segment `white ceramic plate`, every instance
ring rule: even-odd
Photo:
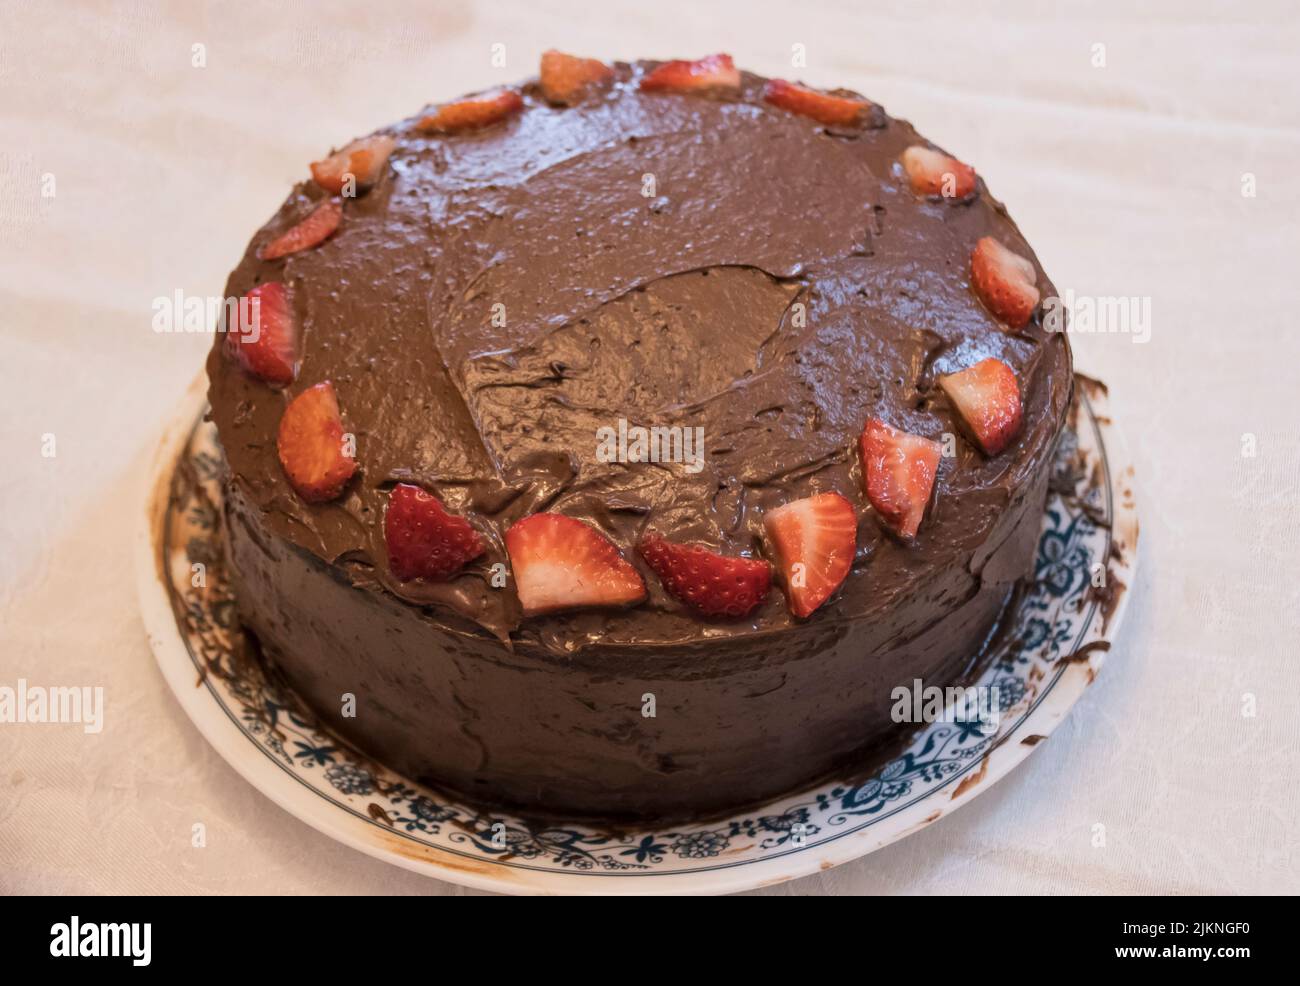
[[[777,883],[847,862],[923,828],[983,792],[1025,758],[1058,724],[1099,671],[1122,616],[1136,561],[1138,529],[1132,472],[1109,417],[1104,387],[1079,377],[1073,427],[1064,437],[1041,531],[1035,577],[994,662],[977,684],[998,688],[1000,714],[996,728],[981,722],[933,722],[905,752],[865,782],[826,784],[722,821],[610,834],[580,824],[537,826],[506,814],[470,807],[405,779],[357,755],[321,729],[298,701],[270,681],[239,645],[233,600],[223,577],[219,537],[219,452],[211,426],[203,423],[205,381],[198,379],[164,434],[151,470],[136,545],[140,601],[153,652],[177,699],[211,745],[255,787],[298,818],[347,845],[411,870],[467,886],[516,893],[722,893]]]

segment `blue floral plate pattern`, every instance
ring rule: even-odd
[[[1049,734],[1098,672],[1120,618],[1136,560],[1137,524],[1131,467],[1119,460],[1103,387],[1080,376],[1071,428],[1063,435],[1040,535],[1035,573],[993,662],[977,684],[998,689],[996,726],[983,722],[937,721],[918,734],[911,746],[866,781],[828,784],[720,822],[612,833],[581,824],[539,824],[464,804],[409,781],[358,755],[334,738],[240,646],[233,597],[221,576],[219,452],[211,426],[202,422],[203,388],[198,381],[160,446],[136,544],[141,602],[155,657],[182,705],[208,740],[256,787],[311,825],[362,851],[451,882],[510,892],[614,893],[725,892],[775,883],[850,860],[928,825],[1003,776]]]

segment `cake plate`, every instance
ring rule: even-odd
[[[204,420],[206,382],[197,379],[160,440],[144,493],[145,508],[135,540],[138,587],[144,621],[157,663],[181,705],[206,739],[253,786],[299,819],[342,843],[410,870],[469,887],[514,893],[726,893],[775,884],[848,862],[926,827],[982,793],[1021,762],[1049,735],[1096,677],[1121,620],[1135,571],[1138,530],[1133,471],[1108,412],[1105,387],[1080,375],[1042,521],[1033,581],[1021,599],[988,670],[976,684],[996,689],[998,715],[970,722],[947,714],[920,732],[911,746],[868,779],[826,783],[723,820],[609,832],[583,824],[537,824],[425,788],[363,757],[324,730],[302,703],[266,674],[243,643],[222,561],[218,446],[212,426]]]

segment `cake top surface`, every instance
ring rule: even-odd
[[[1025,259],[1042,297],[1055,293],[1018,229],[983,184],[960,196],[918,194],[902,161],[907,148],[931,146],[908,125],[865,101],[849,123],[829,123],[773,102],[769,81],[741,72],[737,86],[683,91],[642,87],[659,63],[617,64],[608,77],[562,106],[530,80],[505,118],[475,129],[434,130],[425,112],[378,132],[392,138],[391,154],[365,193],[336,200],[316,181],[303,181],[253,241],[226,285],[231,298],[273,281],[283,283],[298,335],[295,379],[277,388],[238,365],[219,338],[209,360],[210,400],[237,493],[272,531],[327,562],[341,564],[360,585],[421,605],[446,626],[559,650],[776,632],[801,622],[778,591],[738,619],[705,619],[668,591],[635,548],[648,532],[730,556],[773,557],[763,518],[782,505],[828,491],[853,504],[857,528],[848,575],[810,619],[827,625],[880,612],[906,597],[955,591],[942,574],[956,564],[973,571],[999,516],[1050,454],[1071,390],[1068,345],[1037,316],[1012,329],[972,283],[972,251],[987,237]],[[510,525],[540,511],[561,514],[593,525],[645,579],[646,598],[637,604],[525,616],[511,578],[498,585]],[[388,561],[383,522],[393,487],[406,482],[431,492],[478,531],[484,552],[446,579],[398,579]],[[311,503],[296,493],[277,454],[277,434],[289,400],[326,380],[332,384],[358,467],[336,498]],[[865,492],[859,438],[872,418],[945,445],[923,520],[912,539],[902,538]],[[1019,427],[997,455],[981,450],[944,378],[993,357],[1011,367],[1024,405]],[[266,260],[269,245],[321,204],[342,202],[338,229],[317,245]],[[660,461],[635,461],[640,429],[660,428]]]

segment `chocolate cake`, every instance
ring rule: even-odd
[[[894,685],[949,685],[970,673],[1033,558],[1053,455],[1072,390],[1066,335],[1044,328],[1039,299],[1054,292],[1031,249],[976,172],[861,96],[739,73],[728,58],[610,65],[548,52],[538,80],[433,107],[323,158],[252,241],[226,289],[247,303],[218,337],[208,360],[211,410],[227,460],[223,517],[241,618],[268,659],[332,729],[376,760],[444,791],[530,814],[611,820],[697,816],[758,803],[834,773],[860,771],[909,728],[890,719]]]

